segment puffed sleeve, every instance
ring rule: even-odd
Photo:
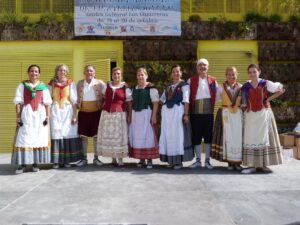
[[[130,88],[126,88],[125,93],[126,91],[126,102],[131,101],[132,101],[132,92]]]
[[[162,95],[161,94],[160,101],[163,103],[165,103],[166,100],[165,89]]]
[[[184,85],[182,88],[183,98],[182,102],[189,103],[190,93],[190,86],[188,85]]]
[[[70,98],[71,102],[73,105],[77,103],[77,97],[78,99],[77,94],[77,90],[76,86],[74,82],[72,82],[70,86]]]
[[[281,91],[283,88],[283,84],[282,84],[278,82],[274,82],[267,80],[267,90],[272,93],[274,93],[278,91]]]
[[[52,100],[48,87],[47,89],[43,90],[43,101],[44,105],[51,105],[52,104]]]
[[[152,102],[158,102],[159,100],[159,94],[157,89],[155,88],[151,88],[150,91],[150,97]]]
[[[17,87],[16,92],[14,99],[14,103],[15,105],[20,104],[24,104],[24,86],[21,82]]]

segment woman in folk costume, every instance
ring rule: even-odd
[[[169,164],[168,167],[176,169],[182,169],[182,161],[189,161],[193,159],[194,155],[191,142],[191,134],[189,120],[189,98],[190,93],[189,84],[182,80],[181,81],[182,73],[181,69],[179,65],[174,65],[171,70],[172,82],[171,84],[167,86],[160,99],[164,104],[162,108],[161,114],[162,118],[161,127],[161,133],[159,143],[159,148],[160,158],[162,162],[166,162]]]
[[[52,95],[53,103],[51,107],[51,117],[50,121],[51,133],[51,162],[54,163],[54,168],[59,168],[59,166],[71,167],[70,162],[75,162],[80,160],[81,148],[81,141],[78,134],[77,117],[77,91],[76,86],[72,80],[67,78],[67,74],[69,73],[69,69],[66,64],[62,64],[55,67],[55,75],[53,79],[49,82],[49,90]]]
[[[131,113],[132,101],[131,90],[127,87],[126,83],[122,81],[122,72],[121,68],[117,67],[112,69],[112,81],[107,83],[107,84],[103,91],[104,99],[101,116],[98,129],[97,150],[99,154],[105,157],[113,157],[113,164],[116,164],[116,159],[118,159],[118,167],[124,167],[123,158],[128,157],[128,125],[131,121]]]
[[[284,93],[284,89],[282,84],[278,82],[275,83],[271,81],[259,78],[261,72],[259,67],[254,64],[248,65],[248,73],[250,80],[245,83],[242,88],[242,106],[245,111],[244,116],[244,127],[243,150],[243,165],[250,167],[243,170],[242,173],[247,174],[255,172],[258,170],[262,170],[264,172],[272,172],[267,166],[282,164],[282,159],[281,148],[278,135],[277,128],[273,113],[270,106],[270,101]],[[269,96],[268,92],[275,93]]]
[[[136,87],[132,91],[132,95],[133,101],[132,103],[133,107],[131,123],[129,127],[130,154],[130,157],[134,158],[139,159],[138,167],[145,165],[145,161],[147,158],[147,168],[150,169],[152,168],[152,159],[159,158],[159,151],[158,146],[157,137],[154,126],[156,125],[157,119],[156,117],[157,113],[159,98],[158,90],[151,83],[147,82],[148,74],[145,68],[139,68],[136,74],[138,83]]]
[[[217,113],[213,131],[212,150],[212,158],[221,161],[228,162],[228,170],[236,170],[240,171],[243,169],[240,165],[242,161],[242,134],[243,114],[240,108],[241,102],[241,89],[242,85],[237,82],[238,71],[235,67],[231,66],[226,68],[226,81],[220,86],[220,95],[222,102],[222,106]]]
[[[39,171],[38,164],[43,163],[50,163],[49,133],[49,127],[48,127],[50,112],[50,106],[52,102],[50,94],[47,85],[40,81],[39,82],[40,72],[40,67],[37,65],[30,65],[28,68],[28,72],[29,80],[26,80],[19,84],[16,91],[14,102],[16,106],[17,122],[17,128],[14,143],[11,163],[18,166],[16,173],[17,174],[23,173],[26,169],[26,165],[32,164],[34,173]]]

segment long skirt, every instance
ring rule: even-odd
[[[159,142],[159,146],[160,158],[162,162],[167,162],[170,164],[180,164],[184,161],[189,161],[193,159],[194,155],[191,142],[191,133],[189,124],[185,125],[182,120],[184,112],[184,105],[174,105],[173,108],[167,108],[165,104],[162,108],[162,114],[161,133]]]
[[[51,128],[51,162],[54,163],[65,164],[78,161],[82,158],[81,153],[82,146],[81,141],[78,134],[78,127],[77,123],[72,125],[71,121],[73,117],[73,109],[71,104],[64,104],[63,108],[59,108],[59,104],[55,103],[51,107],[51,122],[50,120]]]
[[[139,112],[132,110],[132,118],[131,123],[129,127],[130,157],[138,159],[154,159],[159,158],[159,150],[157,136],[155,128],[151,124],[151,119],[152,111],[149,107],[149,109],[145,109]]]
[[[227,108],[220,108],[217,113],[216,120],[215,120],[213,136],[212,149],[212,158],[216,159],[220,161],[223,161],[231,163],[242,163],[242,126],[243,120],[242,111],[239,109],[237,109],[237,112],[233,113]]]
[[[27,104],[22,108],[21,118],[23,125],[16,129],[15,138],[13,146],[13,150],[11,162],[14,165],[38,164],[43,163],[50,163],[49,133],[49,125],[44,126],[43,123],[46,117],[46,111],[44,106],[39,105],[37,110],[33,112],[31,105]]]
[[[260,111],[256,112],[246,112],[244,118],[244,127],[243,160],[243,164],[247,166],[254,167],[263,167],[265,166],[282,164],[282,158],[281,147],[278,134],[275,119],[272,111],[269,107],[268,109],[265,108]]]
[[[126,112],[117,112],[111,113],[104,111],[102,111],[98,129],[97,144],[97,151],[99,155],[106,157],[119,158],[123,158],[128,156],[128,134],[127,130],[128,128],[126,118]]]

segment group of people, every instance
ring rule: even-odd
[[[39,65],[29,65],[28,70],[29,79],[18,85],[14,102],[16,106],[17,123],[12,156],[12,164],[17,165],[16,174],[24,173],[27,165],[31,165],[34,172],[39,171],[38,163],[53,163],[53,168],[70,167],[71,163],[81,167],[88,163],[87,155],[88,141],[89,136],[93,141],[94,156],[93,164],[97,166],[104,165],[99,156],[112,158],[112,165],[119,167],[124,167],[123,159],[128,156],[139,160],[136,166],[153,168],[152,160],[158,158],[170,168],[181,169],[184,161],[192,161],[196,155],[196,160],[189,168],[201,168],[201,147],[203,146],[205,154],[204,166],[208,169],[213,169],[210,158],[228,163],[228,170],[238,170],[244,173],[252,173],[261,170],[265,172],[271,172],[268,166],[282,163],[281,147],[279,141],[275,120],[270,105],[270,101],[285,92],[282,84],[259,78],[261,72],[258,66],[254,64],[249,65],[248,70],[249,80],[243,85],[237,82],[238,72],[235,67],[228,67],[225,74],[227,80],[220,86],[214,77],[208,74],[209,62],[203,58],[197,61],[196,69],[197,73],[186,81],[182,80],[182,71],[180,65],[174,65],[171,69],[171,82],[165,88],[161,96],[154,84],[147,81],[148,74],[145,68],[140,68],[136,71],[137,85],[130,89],[123,80],[123,70],[118,67],[112,69],[112,80],[106,84],[95,77],[95,69],[93,65],[85,65],[84,70],[84,79],[75,84],[68,76],[69,70],[66,64],[56,66],[54,78],[47,85],[39,80],[41,71]],[[160,135],[158,139],[157,119],[158,108],[162,103]],[[222,101],[222,106],[218,111],[214,122],[214,109],[216,101]],[[48,139],[49,126],[51,135],[51,146]],[[242,168],[241,163],[247,168]]]

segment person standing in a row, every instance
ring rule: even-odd
[[[189,84],[181,79],[182,75],[181,67],[178,65],[174,65],[171,69],[172,84],[167,85],[160,99],[163,104],[161,112],[162,117],[161,128],[161,133],[159,143],[160,161],[168,163],[168,167],[176,169],[181,169],[183,165],[182,166],[182,162],[189,161],[193,159],[194,155],[191,143],[191,139],[189,125],[189,105],[190,91]]]
[[[208,76],[209,63],[206,59],[202,58],[197,61],[197,75],[191,77],[188,81],[191,90],[190,97],[190,116],[192,128],[192,141],[196,155],[196,162],[189,167],[196,168],[201,167],[201,149],[202,137],[204,140],[205,162],[205,167],[209,169],[213,169],[213,167],[210,163],[211,146],[212,140],[214,114],[214,105],[215,105],[218,87],[218,84],[215,78],[209,75]]]
[[[17,126],[13,148],[11,163],[18,166],[16,173],[17,174],[23,173],[26,169],[27,165],[31,164],[34,172],[38,172],[39,170],[38,164],[43,163],[50,163],[51,158],[50,157],[49,134],[49,126],[50,106],[52,102],[50,94],[47,85],[42,82],[39,79],[41,71],[39,65],[30,65],[27,70],[29,79],[24,81],[18,85],[14,101],[16,108]]]
[[[65,167],[71,167],[70,163],[76,162],[81,159],[81,141],[78,134],[77,117],[77,93],[76,86],[72,80],[67,78],[69,71],[68,65],[61,64],[55,67],[55,75],[53,79],[49,82],[49,89],[52,96],[53,102],[51,106],[51,117],[50,121],[51,139],[51,162],[54,163],[53,168]]]
[[[98,128],[97,150],[99,154],[104,157],[112,157],[113,161],[111,162],[116,165],[116,159],[118,159],[118,167],[124,167],[123,158],[128,157],[128,126],[131,122],[131,115],[132,101],[131,90],[127,87],[126,83],[122,81],[122,69],[118,67],[112,69],[112,81],[107,83],[106,87],[101,91],[104,96],[104,100],[102,113]]]
[[[244,114],[244,127],[243,150],[243,165],[250,167],[243,170],[242,173],[247,174],[261,170],[265,172],[272,172],[267,166],[274,165],[282,164],[282,156],[280,143],[276,124],[273,113],[270,106],[270,101],[283,94],[285,91],[282,84],[278,82],[275,83],[271,81],[259,78],[261,71],[258,65],[252,64],[248,68],[248,73],[250,80],[245,83],[242,88],[242,106],[245,111]],[[275,93],[269,96],[268,92]]]
[[[84,69],[84,73],[85,79],[78,82],[77,86],[78,100],[77,105],[79,110],[78,115],[78,133],[80,136],[82,141],[83,155],[82,160],[76,166],[82,166],[88,164],[87,155],[88,141],[88,137],[93,137],[94,157],[93,164],[98,166],[102,166],[104,164],[98,159],[97,144],[97,134],[100,118],[102,106],[102,93],[105,88],[104,82],[95,78],[95,67],[92,65],[86,65]]]
[[[138,84],[132,89],[133,106],[131,123],[129,127],[130,154],[130,157],[135,158],[140,160],[137,165],[140,167],[146,165],[146,159],[147,161],[147,166],[148,170],[152,168],[152,159],[159,158],[159,152],[157,136],[155,127],[157,122],[157,114],[159,99],[159,95],[158,91],[153,84],[147,81],[148,74],[145,68],[139,68],[136,73],[137,80]]]
[[[231,66],[226,68],[226,80],[220,87],[220,96],[222,101],[222,105],[219,109],[217,113],[214,127],[213,131],[212,150],[212,158],[221,161],[228,162],[228,170],[236,170],[240,171],[243,169],[240,165],[242,162],[242,137],[243,117],[243,113],[240,107],[241,103],[241,89],[242,85],[237,82],[238,71],[235,67]]]

